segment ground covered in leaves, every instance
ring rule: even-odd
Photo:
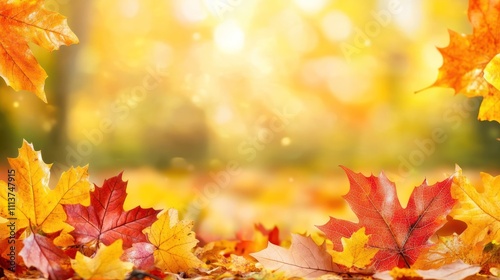
[[[492,278],[498,273],[500,256],[498,206],[500,178],[482,172],[480,186],[473,186],[458,167],[455,174],[430,186],[426,181],[413,190],[405,208],[401,207],[394,183],[383,174],[367,176],[343,167],[351,186],[344,198],[358,218],[357,223],[331,217],[327,224],[317,227],[323,233],[312,235],[291,234],[291,238],[281,239],[279,227],[267,228],[260,224],[255,225],[251,231],[241,232],[233,239],[199,243],[193,230],[194,222],[186,219],[179,219],[178,210],[135,207],[125,211],[124,204],[127,197],[127,182],[123,181],[121,173],[105,180],[101,186],[89,183],[88,167],[76,167],[64,172],[54,188],[49,188],[50,168],[31,144],[24,142],[17,158],[9,159],[10,166],[8,179],[0,183],[5,192],[0,194],[0,214],[7,221],[0,231],[1,265],[4,277],[42,277],[54,279],[80,278],[87,279],[117,279],[149,277],[153,279],[176,278],[222,279],[228,277],[238,277],[252,279],[287,279],[291,277],[322,278],[370,278],[385,279],[411,277],[415,279],[459,279],[476,275]],[[464,230],[451,225],[446,234],[443,229],[451,221],[461,221],[467,225]]]

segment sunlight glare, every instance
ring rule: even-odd
[[[304,12],[313,14],[318,12],[322,10],[327,3],[327,1],[325,0],[294,0],[294,1],[298,7],[304,11]]]
[[[236,21],[230,21],[226,21],[220,24],[215,28],[214,33],[214,40],[217,47],[220,51],[227,53],[236,53],[242,50],[244,46],[245,42],[245,35],[243,31]]]
[[[233,117],[233,113],[230,107],[226,106],[219,106],[216,112],[215,119],[216,122],[220,124],[223,124],[229,122]]]
[[[204,20],[209,16],[202,5],[201,0],[177,0],[176,3],[176,7],[178,18],[187,23],[196,23]]]
[[[291,139],[288,137],[283,137],[281,140],[281,145],[284,146],[289,146],[291,143]]]
[[[410,1],[406,0],[401,2],[401,6],[404,7],[400,13],[394,14],[395,20],[396,23],[407,36],[415,36],[419,33],[416,32],[422,27],[422,3],[419,1]]]
[[[120,3],[120,10],[123,16],[128,17],[126,18],[131,18],[135,17],[138,13],[139,11],[140,5],[138,0],[125,0],[121,2]]]
[[[354,66],[348,63],[344,59],[337,57],[325,58],[323,66],[328,69],[328,73],[331,73],[327,80],[329,90],[337,99],[345,103],[361,103],[366,102],[369,97],[368,90],[371,86],[372,81],[371,79],[369,67],[363,71],[361,71]],[[366,58],[365,66],[371,64],[370,58]],[[360,80],[364,82],[359,83]]]
[[[339,11],[331,11],[323,18],[322,22],[322,26],[323,32],[330,41],[335,42],[346,40],[350,36],[352,32],[352,25],[350,20],[348,16],[343,13]]]

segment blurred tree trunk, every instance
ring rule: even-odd
[[[55,80],[52,96],[48,102],[56,107],[55,115],[56,123],[51,132],[50,138],[49,151],[53,151],[51,158],[65,165],[66,151],[66,147],[68,144],[68,115],[71,108],[68,107],[71,94],[75,93],[75,89],[79,87],[81,82],[77,80],[77,56],[87,41],[88,25],[90,17],[90,12],[93,0],[73,0],[62,6],[61,4],[59,12],[68,18],[68,23],[70,27],[79,39],[80,43],[76,45],[72,45],[68,47],[62,47],[55,56],[54,73],[53,79]]]

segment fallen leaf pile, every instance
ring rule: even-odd
[[[357,223],[331,217],[327,224],[318,227],[326,237],[319,246],[311,236],[293,234],[290,243],[280,240],[278,228],[268,229],[259,224],[254,226],[253,232],[240,233],[235,240],[220,240],[198,247],[192,221],[180,220],[176,209],[157,210],[138,207],[125,211],[123,205],[127,195],[127,183],[122,180],[121,174],[106,180],[102,186],[92,186],[88,180],[87,167],[76,167],[64,172],[54,189],[49,188],[50,165],[43,162],[41,154],[30,144],[24,141],[17,158],[9,159],[14,180],[0,181],[0,216],[9,220],[0,226],[0,266],[7,277],[34,275],[52,279],[82,278],[87,279],[123,279],[137,275],[158,279],[179,275],[194,278],[216,279],[236,276],[246,279],[269,277],[301,277],[308,278],[356,275],[361,278],[400,279],[459,279],[471,275],[480,274],[491,277],[500,269],[500,214],[498,203],[500,196],[500,178],[481,173],[483,185],[479,188],[473,186],[458,167],[455,175],[429,186],[425,181],[413,191],[406,208],[401,207],[394,185],[385,175],[367,177],[344,167],[350,183],[350,190],[344,197],[358,218]],[[468,225],[464,232],[441,236],[435,233],[448,222],[447,215]],[[15,209],[9,208],[11,194],[15,194]],[[14,267],[10,262],[12,253],[16,256]],[[15,223],[15,231],[10,230],[11,223]]]
[[[15,239],[15,245],[2,245],[0,258],[4,272],[11,270],[10,260],[11,246],[16,250],[15,255],[19,256],[12,272],[22,276],[33,267],[44,277],[54,279],[66,279],[77,275],[86,279],[121,279],[131,272],[133,267],[161,273],[165,271],[178,273],[193,268],[202,267],[202,262],[192,253],[197,241],[191,229],[194,223],[187,221],[179,221],[176,210],[172,209],[162,212],[158,210],[137,207],[128,211],[123,210],[123,204],[126,198],[126,182],[122,181],[120,174],[105,181],[102,187],[96,186],[92,187],[88,180],[87,167],[72,168],[63,174],[57,185],[52,191],[49,187],[50,165],[43,162],[40,152],[34,150],[33,146],[25,141],[19,151],[19,156],[8,161],[15,172],[15,180],[9,183],[15,184],[15,192],[0,191],[0,216],[11,220],[1,225],[0,236],[0,244],[10,244]],[[14,220],[16,235],[13,239],[7,225]],[[9,202],[15,193],[15,211],[10,213]],[[8,182],[0,181],[1,190],[8,190]]]
[[[292,234],[291,239],[281,240],[278,227],[268,229],[259,223],[246,231],[238,232],[233,240],[220,240],[204,243],[198,241],[194,229],[194,221],[180,219],[177,209],[158,209],[137,207],[124,210],[128,183],[123,181],[121,173],[104,181],[101,187],[89,182],[88,167],[72,167],[62,174],[54,188],[49,187],[51,165],[44,162],[40,152],[24,140],[17,158],[9,158],[8,180],[0,182],[0,278],[101,279],[178,279],[182,278],[205,279],[290,279],[305,278],[338,279],[347,278],[368,279],[498,279],[500,272],[500,177],[481,172],[481,184],[473,184],[458,167],[452,176],[430,185],[425,181],[413,190],[406,207],[402,206],[393,183],[383,174],[366,176],[343,167],[351,186],[344,198],[357,218],[356,222],[331,217],[327,223],[318,227],[322,235]],[[474,32],[469,36],[450,31],[450,45],[440,50],[445,61],[433,86],[447,86],[470,97],[483,96],[478,119],[500,121],[500,6],[500,0],[470,0],[468,14]],[[0,1],[0,74],[14,90],[30,90],[45,102],[44,83],[47,74],[38,64],[27,43],[34,43],[50,50],[79,42],[62,16],[43,8],[43,0],[23,1]],[[465,226],[445,234],[443,230],[451,221],[461,222]]]
[[[344,168],[350,182],[350,190],[344,197],[359,219],[358,223],[337,219],[332,217],[328,223],[319,227],[333,244],[329,257],[333,256],[334,266],[324,266],[325,255],[328,251],[324,244],[320,246],[294,237],[289,251],[271,244],[264,250],[252,255],[268,269],[286,271],[289,275],[308,276],[317,276],[334,273],[341,274],[346,273],[364,276],[375,274],[375,278],[388,279],[447,279],[461,279],[477,273],[490,274],[490,270],[500,268],[500,244],[496,243],[499,237],[500,219],[498,203],[500,186],[500,177],[493,177],[483,173],[484,191],[480,193],[467,180],[458,168],[456,175],[430,186],[425,182],[414,189],[406,208],[402,208],[397,196],[395,186],[385,175],[367,177]],[[456,219],[467,223],[467,229],[459,235],[439,236],[434,233],[447,223],[447,214]],[[436,242],[431,239],[435,236]]]

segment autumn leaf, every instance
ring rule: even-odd
[[[73,273],[70,267],[70,259],[60,248],[56,247],[50,239],[44,236],[35,233],[30,235],[25,239],[23,241],[24,246],[19,254],[23,259],[27,267],[33,266],[42,272],[45,278],[49,277],[52,279],[67,279],[73,275]]]
[[[372,261],[372,259],[379,250],[375,248],[367,248],[366,246],[370,237],[365,234],[365,228],[363,227],[351,235],[350,238],[346,238],[342,237],[341,240],[343,248],[342,252],[334,251],[332,253],[332,258],[334,263],[340,264],[349,268],[357,268],[362,269],[368,266]]]
[[[423,250],[413,266],[414,268],[423,269],[433,269],[441,267],[444,265],[452,263],[458,260],[462,260],[467,263],[476,263],[477,260],[482,258],[482,249],[478,250],[475,248],[467,248],[467,245],[462,243],[462,241],[457,234],[449,236],[438,237],[436,243],[432,246]],[[475,261],[468,261],[473,260]]]
[[[469,265],[459,261],[441,267],[437,269],[421,270],[394,268],[390,271],[380,272],[373,275],[374,278],[383,280],[402,279],[432,279],[449,280],[464,279],[479,272],[482,269],[479,266]]]
[[[426,279],[436,279],[447,280],[464,279],[481,271],[481,266],[466,264],[460,261],[458,261],[453,263],[443,266],[437,269],[425,270],[417,270],[417,273],[422,276]]]
[[[333,249],[339,251],[342,247],[341,238],[350,236],[362,227],[366,227],[366,234],[371,235],[367,246],[380,249],[375,256],[373,266],[378,270],[391,269],[396,266],[401,267],[410,267],[415,261],[423,249],[432,245],[427,241],[434,233],[438,229],[444,224],[446,216],[456,202],[451,196],[450,190],[452,182],[452,177],[428,187],[426,180],[421,185],[413,190],[406,209],[402,207],[397,196],[395,186],[383,173],[378,177],[374,176],[366,177],[359,173],[355,173],[347,168],[343,167],[349,179],[350,185],[350,190],[344,197],[359,220],[359,224],[331,217],[328,223],[319,227],[333,243]]]
[[[254,257],[267,269],[275,271],[282,271],[292,276],[309,278],[316,277],[326,274],[342,272],[340,268],[332,262],[332,257],[326,250],[326,243],[319,246],[313,241],[311,237],[306,237],[292,233],[292,242],[289,249],[277,246],[269,242],[267,248],[259,252],[250,255]]]
[[[134,243],[131,248],[126,249],[122,256],[122,260],[124,260],[133,263],[135,268],[147,271],[154,267],[155,261],[154,263],[154,258],[153,254],[156,247],[152,244],[147,242]]]
[[[481,104],[479,115],[484,117],[482,119],[490,120],[494,120],[499,121],[498,119],[500,115],[500,79],[499,75],[500,71],[500,56],[496,55],[486,66],[484,70],[484,79],[494,87],[495,89],[491,91],[495,94],[490,94],[484,98]]]
[[[453,198],[457,199],[457,203],[450,214],[454,219],[463,221],[467,224],[467,228],[459,235],[455,235],[447,237],[440,237],[435,245],[422,253],[416,264],[420,268],[435,268],[459,260],[471,264],[477,264],[482,266],[486,266],[497,261],[494,252],[486,250],[487,245],[500,239],[500,210],[497,203],[500,199],[500,176],[494,177],[486,173],[481,173],[482,184],[480,192],[463,174],[461,169],[457,166],[457,175],[454,180],[451,190]]]
[[[414,269],[394,267],[393,269],[386,271],[376,273],[372,276],[376,279],[385,280],[423,280],[423,277],[418,274]]]
[[[452,194],[454,198],[458,200],[458,204],[455,206],[450,214],[455,219],[460,220],[466,223],[467,227],[461,235],[462,240],[467,244],[474,245],[480,242],[485,244],[494,240],[500,240],[500,208],[498,204],[500,200],[500,176],[494,177],[486,173],[481,173],[482,187],[484,191],[480,192],[472,185],[466,177],[462,175],[462,170],[457,166],[457,176],[452,187]]]
[[[127,195],[126,190],[127,183],[122,180],[121,172],[119,175],[106,180],[102,187],[95,186],[94,191],[90,193],[90,206],[84,206],[79,204],[75,205],[64,205],[64,209],[68,216],[67,223],[75,228],[69,233],[74,237],[77,244],[85,244],[91,242],[97,244],[101,243],[108,245],[121,238],[125,249],[131,247],[133,243],[142,242],[146,242],[147,240],[145,235],[142,231],[156,220],[156,216],[160,212],[151,208],[144,209],[139,206],[129,211],[124,211],[123,206]]]
[[[93,258],[90,258],[85,256],[79,252],[77,252],[75,259],[71,261],[71,266],[78,275],[84,279],[125,279],[126,274],[132,270],[133,264],[129,262],[123,262],[120,258],[123,253],[122,244],[122,240],[118,239],[108,246],[104,245],[101,245]]]
[[[39,64],[30,49],[28,43],[34,43],[50,51],[56,50],[63,45],[69,45],[78,43],[78,39],[67,25],[66,18],[57,13],[48,10],[43,7],[45,0],[21,1],[11,1],[0,1],[0,30],[2,30],[2,36],[0,36],[0,74],[9,86],[17,91],[22,90],[27,90],[34,93],[45,102],[47,101],[44,90],[44,85],[47,74]]]
[[[438,48],[443,57],[443,64],[439,70],[438,78],[432,86],[447,87],[451,87],[458,93],[462,93],[469,97],[484,96],[478,116],[480,120],[494,120],[500,122],[500,91],[494,86],[498,87],[498,82],[492,81],[491,76],[492,71],[498,72],[496,67],[492,65],[488,66],[489,63],[497,63],[492,61],[496,55],[500,53],[500,42],[499,38],[500,24],[498,20],[500,16],[500,0],[469,0],[468,17],[474,31],[469,35],[459,34],[450,30],[450,42],[448,46],[444,48]]]
[[[0,240],[0,271],[2,267],[7,270],[11,270],[14,265],[15,267],[15,273],[19,274],[23,273],[26,269],[23,262],[22,258],[16,257],[23,248],[23,244],[19,240],[20,235],[25,231],[23,230],[19,230],[11,236],[9,232],[6,238]],[[9,223],[0,224],[0,229],[4,228],[8,228],[13,225]],[[14,237],[15,243],[12,241],[11,237]],[[11,259],[14,257],[16,259]]]
[[[30,225],[30,231],[33,232],[43,231],[45,233],[51,233],[61,231],[65,226],[66,215],[62,207],[63,204],[88,203],[90,183],[88,181],[88,167],[81,167],[73,168],[63,173],[57,185],[53,190],[49,188],[50,170],[51,165],[44,163],[40,152],[34,150],[33,145],[23,141],[23,145],[19,150],[19,156],[8,161],[15,172],[16,196],[16,226],[19,230]],[[0,193],[0,216],[6,218],[12,217],[8,210],[8,201],[7,182],[0,181],[0,187],[2,190]]]
[[[155,246],[154,257],[156,266],[161,269],[176,273],[186,271],[191,268],[199,267],[203,263],[191,252],[198,242],[195,237],[195,233],[191,231],[194,222],[184,220],[178,221],[178,211],[174,209],[169,209],[160,216],[157,221],[152,224],[150,229],[146,231],[149,242]]]
[[[271,229],[267,229],[261,224],[255,224],[253,228],[245,229],[240,230],[236,235],[237,239],[239,240],[235,245],[235,250],[233,253],[246,256],[250,254],[261,250],[267,247],[267,243],[270,242],[276,245],[280,245],[279,229],[276,225]]]

